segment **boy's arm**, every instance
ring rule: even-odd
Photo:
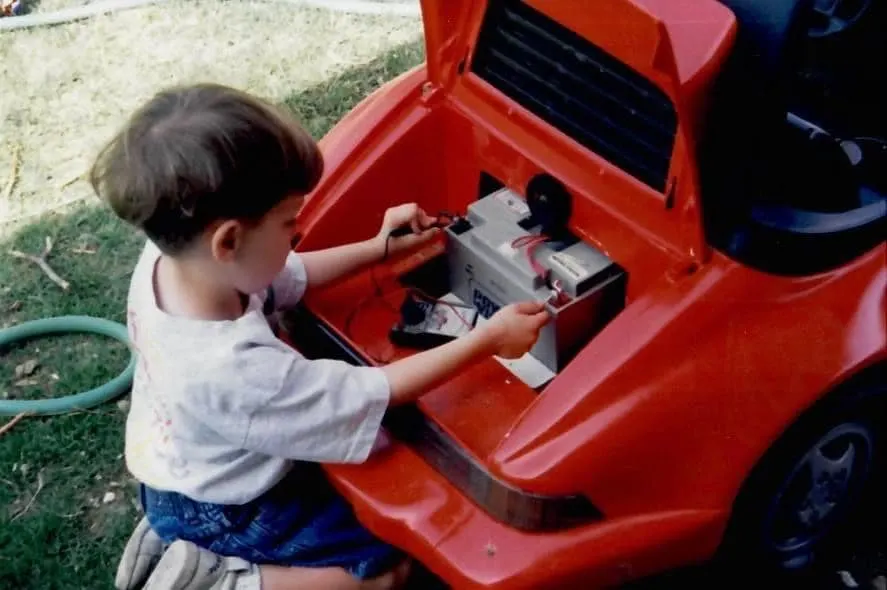
[[[380,260],[383,256],[385,244],[380,235],[371,239],[318,251],[299,253],[307,275],[307,283],[310,288],[326,284],[353,272],[366,265]]]
[[[441,346],[418,353],[390,364],[382,368],[388,380],[390,389],[391,405],[397,405],[412,402],[425,393],[475,362],[494,354],[499,349],[498,338],[495,324],[484,324],[464,336]]]
[[[310,288],[326,284],[353,272],[364,266],[381,260],[385,254],[394,254],[421,244],[435,235],[439,231],[431,227],[436,220],[430,217],[415,204],[411,203],[388,209],[385,213],[381,229],[375,237],[361,242],[352,243],[319,251],[300,253],[301,258],[307,273],[307,283]],[[389,237],[391,230],[408,225],[414,233],[399,237]]]
[[[306,461],[340,463],[358,463],[365,460],[373,446],[387,406],[413,401],[461,369],[492,354],[515,358],[529,350],[549,317],[540,303],[524,303],[505,307],[488,322],[455,341],[381,368],[352,366],[342,361],[326,360],[307,360],[271,335],[247,342],[236,349],[236,362],[232,361],[224,380],[229,396],[207,396],[207,403],[225,411],[213,427],[244,448],[273,456]],[[237,408],[233,416],[227,415],[233,408]]]
[[[526,353],[536,341],[540,331],[550,318],[541,302],[523,302],[507,306],[498,312],[487,322],[461,337],[444,345],[416,354],[383,367],[390,389],[391,405],[411,402],[476,361],[494,355],[515,359]]]
[[[385,251],[385,241],[378,236],[369,240],[316,251],[301,253],[290,252],[284,268],[273,281],[271,286],[274,293],[274,310],[280,310],[295,306],[301,298],[308,287],[317,287],[334,281],[382,258]],[[419,243],[434,234],[434,229],[421,234],[391,239],[390,243],[391,251]]]

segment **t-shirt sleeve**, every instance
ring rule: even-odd
[[[253,377],[239,380],[239,387],[261,389],[242,391],[238,394],[262,401],[250,409],[242,442],[243,448],[273,456],[295,460],[332,463],[360,463],[367,459],[375,443],[390,396],[389,384],[383,370],[372,367],[357,367],[341,361],[329,360],[308,360],[289,348],[270,345],[250,348],[237,363]]]
[[[273,281],[271,287],[274,299],[274,310],[280,310],[293,307],[300,301],[307,288],[307,275],[305,267],[300,256],[294,252],[290,252],[283,269]]]

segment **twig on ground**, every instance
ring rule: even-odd
[[[76,176],[60,184],[58,188],[61,191],[81,180],[86,180],[86,173],[81,173]]]
[[[0,437],[6,433],[14,427],[21,420],[29,414],[26,411],[17,415],[10,420],[4,425],[0,429]]]
[[[7,180],[3,194],[3,199],[8,200],[11,196],[14,189],[19,179],[19,174],[21,163],[21,144],[16,144],[12,149],[12,164],[9,178]]]
[[[13,482],[9,480],[4,478],[0,478],[0,483],[2,483],[8,486],[12,489],[18,489],[18,485]]]
[[[31,261],[40,267],[41,270],[55,283],[64,290],[69,290],[70,284],[59,276],[47,263],[46,259],[52,250],[53,243],[50,237],[46,237],[46,245],[42,254],[38,256],[21,252],[17,250],[10,250],[9,254],[14,257]]]
[[[34,502],[37,496],[44,487],[44,482],[42,474],[42,471],[38,473],[38,484],[36,490],[27,504],[22,510],[17,513],[11,518],[10,522],[13,522],[25,514],[30,509]]]

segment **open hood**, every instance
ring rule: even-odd
[[[726,42],[732,40],[735,19],[729,9],[715,0],[678,1],[665,0],[421,0],[426,43],[428,70],[431,81],[445,86],[461,68],[468,66],[475,41],[488,13],[493,13],[508,4],[523,3],[555,20],[601,48],[655,83],[678,104],[684,103],[694,91],[693,82],[707,69]]]
[[[706,258],[707,249],[702,231],[696,153],[707,111],[707,96],[732,46],[736,27],[734,13],[715,0],[422,0],[428,74],[431,84],[446,94],[480,82],[509,86],[506,95],[615,166],[647,185],[653,192],[647,212],[633,211],[636,204],[613,191],[608,204],[636,220],[653,219],[645,229],[686,258]],[[623,105],[617,118],[603,110],[607,101]],[[586,122],[595,119],[594,130]]]

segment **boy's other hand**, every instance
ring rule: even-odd
[[[414,247],[430,239],[435,235],[439,233],[440,229],[434,226],[438,220],[430,216],[415,203],[409,203],[390,208],[385,212],[381,229],[376,239],[386,243],[388,253],[394,253]],[[390,237],[390,233],[394,230],[403,227],[409,227],[412,233],[399,237]]]
[[[550,321],[550,316],[542,302],[528,301],[506,306],[493,315],[490,320],[483,328],[489,330],[494,355],[508,359],[519,358],[528,352],[536,342],[540,331]]]

